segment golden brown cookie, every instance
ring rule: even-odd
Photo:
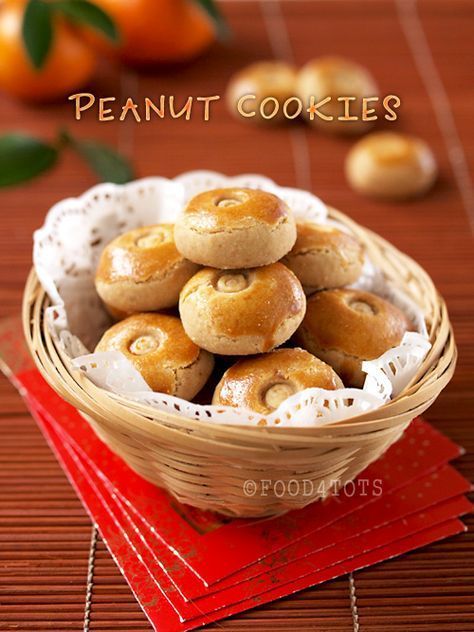
[[[199,264],[224,269],[232,269],[256,267],[275,262],[290,250],[296,240],[296,225],[292,214],[285,202],[273,194],[258,190],[234,187],[209,191],[196,195],[188,204],[175,225],[175,239],[177,247],[183,256]]]
[[[270,121],[279,122],[285,119],[283,108],[285,101],[295,96],[296,82],[296,70],[292,65],[281,61],[260,61],[252,64],[242,69],[233,76],[228,84],[226,96],[228,106],[232,114],[238,116],[240,120],[244,120],[261,123]],[[288,103],[287,110],[290,117],[296,111],[295,104]],[[249,117],[244,115],[253,113],[256,115]],[[274,111],[276,116],[271,116]],[[252,96],[244,99],[248,95]]]
[[[97,352],[118,351],[125,355],[139,372],[153,391],[177,396],[190,400],[201,390],[212,371],[214,363],[213,356],[193,343],[185,333],[179,318],[155,313],[140,313],[131,316],[114,325],[104,333],[95,350]]]
[[[297,78],[297,92],[307,108],[310,103],[310,99],[313,95],[316,104],[329,96],[331,100],[320,107],[320,112],[327,116],[332,116],[334,120],[324,120],[316,114],[311,122],[325,131],[341,134],[358,134],[370,129],[372,122],[361,120],[362,114],[362,97],[375,97],[379,94],[375,81],[367,69],[351,60],[340,57],[326,56],[309,61],[300,71]],[[343,102],[336,100],[340,97],[355,97],[355,101],[349,102],[351,116],[357,116],[359,120],[339,120],[345,113],[345,106]]]
[[[360,193],[378,198],[393,199],[406,199],[422,195],[430,189],[436,180],[437,172],[436,160],[430,148],[423,140],[416,137],[398,133],[388,132],[372,133],[354,145],[347,155],[345,166],[346,176],[351,186]]]
[[[291,251],[281,261],[294,272],[308,294],[320,289],[336,288],[355,283],[362,271],[364,256],[363,249],[358,240],[349,234],[337,228],[327,224],[316,224],[308,222],[298,222],[297,227],[297,240]]]
[[[292,395],[305,389],[314,387],[332,390],[343,388],[343,383],[331,367],[303,349],[279,349],[269,353],[239,361],[225,372],[214,393],[212,404],[219,405],[246,408],[262,414],[269,414],[276,410],[282,402]]]
[[[315,293],[308,301],[306,315],[295,337],[300,345],[332,366],[341,378],[346,386],[362,387],[365,380],[365,374],[361,369],[361,363],[365,360],[371,360],[379,357],[387,350],[400,344],[404,334],[410,328],[410,324],[403,312],[389,302],[374,294],[358,290],[346,289],[333,289]]]
[[[184,287],[180,296],[179,309],[184,328],[191,339],[200,346],[214,353],[225,355],[247,355],[269,351],[286,341],[294,332],[302,320],[305,312],[306,299],[300,283],[294,274],[280,262],[259,268],[246,270],[228,271],[206,268],[198,272]]]
[[[172,306],[177,304],[180,290],[189,278],[197,271],[199,266],[185,259],[176,248],[174,241],[174,228],[172,224],[158,224],[137,228],[119,236],[106,246],[101,255],[96,274],[96,288],[99,295],[113,316],[117,314],[153,311]]]

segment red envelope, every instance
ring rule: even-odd
[[[179,596],[173,595],[174,591],[167,578],[163,578],[163,561],[161,549],[153,549],[140,532],[140,526],[133,523],[133,516],[119,517],[113,509],[112,514],[121,529],[127,532],[131,545],[147,566],[157,583],[162,588],[174,607],[188,620],[196,615],[196,606],[203,612],[217,610],[247,598],[249,591],[252,596],[265,591],[274,586],[275,582],[287,583],[314,569],[315,562],[318,570],[334,564],[341,559],[340,550],[348,557],[354,556],[354,552],[334,545],[363,531],[366,539],[371,527],[397,519],[434,503],[469,490],[469,483],[451,468],[445,467],[439,471],[425,477],[373,503],[366,509],[354,512],[349,519],[343,519],[329,527],[318,532],[318,544],[312,543],[312,548],[324,546],[331,548],[321,556],[313,554],[302,563],[295,563],[295,559],[288,557],[284,562],[290,561],[287,568],[283,569],[281,559],[260,562],[262,576],[255,580],[197,600],[192,604],[183,604],[182,593],[178,588]],[[80,447],[76,445],[75,450],[85,463],[88,477],[95,490],[100,489],[101,501],[109,506],[117,503],[116,495],[107,491],[107,487],[97,474],[94,464],[90,463]],[[68,439],[58,426],[59,434],[63,433],[63,438]],[[273,572],[279,567],[279,575]],[[372,547],[365,544],[365,550]],[[308,549],[304,552],[308,554],[312,551]],[[306,540],[306,544],[311,544],[310,540]],[[403,500],[398,497],[403,493]],[[420,490],[424,490],[424,494],[420,494]]]
[[[320,570],[371,549],[373,545],[372,535],[374,529],[396,522],[422,510],[426,510],[470,491],[470,483],[449,466],[445,466],[382,498],[365,508],[361,509],[323,529],[319,530],[315,539],[307,538],[251,566],[253,577],[245,581],[232,582],[234,575],[211,586],[205,594],[194,600],[194,604],[207,612],[240,601],[245,594],[255,595],[266,590],[277,582],[290,582],[298,579],[309,571]],[[162,573],[160,552],[153,549],[153,542],[144,534],[136,520],[99,476],[94,466],[80,450],[71,446],[87,469],[93,485],[101,491],[104,500],[109,506],[118,500],[119,509],[125,516],[125,521],[121,521],[122,528],[132,532],[132,540],[153,576],[160,579]],[[178,601],[175,605],[184,616],[188,617],[194,609],[187,609]],[[399,537],[405,535],[405,525],[401,523]]]
[[[196,608],[203,612],[211,612],[238,602],[266,591],[279,583],[283,585],[296,580],[309,573],[321,570],[372,549],[375,534],[383,533],[382,527],[372,528],[380,524],[389,525],[395,539],[406,535],[406,525],[400,522],[397,533],[393,529],[393,523],[422,510],[430,508],[469,491],[471,485],[451,467],[445,466],[439,470],[373,503],[369,509],[361,510],[319,532],[315,551],[306,551],[306,557],[297,560],[286,556],[282,559],[275,555],[277,559],[260,562],[261,574],[246,582],[228,586],[220,591],[209,594],[186,604],[181,595],[173,597],[166,591],[168,597],[178,612],[187,620],[197,617]],[[133,521],[119,509],[118,515],[113,496],[94,471],[94,466],[78,446],[71,446],[85,471],[85,476],[94,491],[108,507],[117,525],[128,534],[131,544],[159,585],[163,586],[163,574],[159,552],[154,550]],[[322,539],[326,548],[320,549]]]
[[[26,371],[17,376],[17,380],[43,410],[50,411],[55,420],[92,460],[100,463],[100,469],[105,472],[118,497],[129,507],[133,506],[157,538],[168,546],[172,552],[183,563],[176,565],[167,560],[168,571],[187,597],[200,595],[204,588],[235,572],[232,582],[246,579],[242,569],[310,535],[314,535],[320,529],[364,506],[369,506],[376,498],[364,495],[358,491],[351,497],[329,499],[277,518],[257,521],[223,519],[216,515],[187,508],[178,504],[162,490],[145,481],[132,471],[95,436],[77,411],[57,396],[36,371]],[[362,476],[373,484],[380,480],[384,495],[461,454],[458,447],[422,420],[413,422],[403,438],[387,452],[384,457],[366,469]],[[419,446],[417,457],[413,456],[413,446]],[[183,572],[183,565],[191,572]]]
[[[135,553],[126,533],[120,529],[96,494],[92,490],[84,476],[85,467],[80,468],[80,460],[71,448],[54,431],[45,419],[37,414],[38,421],[79,494],[93,517],[98,523],[99,529],[118,565],[131,587],[154,628],[171,632],[191,629],[294,592],[308,586],[383,560],[465,530],[463,524],[456,517],[470,510],[470,504],[461,497],[414,515],[404,521],[410,535],[397,540],[397,536],[400,532],[400,525],[395,523],[374,531],[373,542],[375,549],[321,571],[311,572],[295,581],[284,585],[277,585],[261,595],[248,596],[238,603],[208,614],[203,611],[191,621],[185,622],[174,609],[160,585],[150,573],[143,558]]]

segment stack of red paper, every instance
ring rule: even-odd
[[[261,520],[232,520],[181,505],[133,472],[98,439],[83,418],[51,390],[36,370],[24,367],[12,378],[24,395],[29,406],[143,609],[156,629],[172,631],[188,630],[395,556],[463,531],[464,526],[459,517],[472,509],[464,494],[470,490],[470,484],[450,466],[449,461],[460,455],[461,449],[421,419],[415,420],[400,441],[337,496],[280,517]],[[4,331],[0,340],[5,363],[15,345],[5,345]]]

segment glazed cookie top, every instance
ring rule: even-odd
[[[273,348],[273,336],[285,320],[305,311],[305,296],[300,283],[295,275],[281,263],[275,263],[257,269],[224,271],[211,268],[206,268],[200,271],[190,279],[183,289],[180,296],[180,305],[191,297],[194,302],[197,313],[208,313],[212,321],[213,330],[216,334],[230,337],[251,336],[266,338],[265,349]]]
[[[270,60],[266,61],[255,62],[244,68],[233,76],[231,80],[230,87],[231,92],[238,88],[239,96],[244,94],[253,93],[256,89],[261,96],[277,96],[283,91],[294,90],[294,83],[296,79],[296,71],[294,67],[286,62]]]
[[[351,264],[355,258],[362,264],[363,258],[363,251],[360,243],[352,236],[343,231],[329,225],[316,224],[308,222],[302,222],[297,224],[297,240],[288,256],[296,256],[300,254],[317,251],[323,251],[328,248],[337,250],[341,260]]]
[[[182,256],[178,251],[174,242],[174,226],[170,224],[159,224],[137,228],[119,236],[107,245],[101,255],[95,278],[99,281],[111,283],[123,280],[129,280],[137,283],[146,282],[156,276],[160,276],[184,260]]]
[[[267,415],[277,409],[282,402],[295,393],[309,388],[316,387],[332,390],[343,388],[342,381],[331,367],[303,349],[279,349],[275,351],[240,361],[227,370],[216,388],[213,399],[213,404],[246,408]]]
[[[185,332],[179,318],[162,314],[150,313],[139,313],[131,316],[114,325],[104,333],[95,350],[97,352],[118,351],[125,355],[134,365],[142,375],[153,391],[173,394],[176,390],[178,377],[176,371],[190,366],[198,359],[201,349],[191,341]]]
[[[335,56],[326,56],[309,61],[301,70],[300,77],[310,76],[312,72],[316,76],[322,92],[314,96],[319,97],[325,97],[329,96],[336,98],[342,95],[361,96],[365,96],[369,97],[377,94],[377,89],[374,80],[370,74],[365,68],[351,60]]]
[[[394,166],[416,164],[425,160],[430,167],[433,160],[431,151],[425,143],[420,139],[404,134],[389,132],[379,132],[368,135],[357,143],[354,147],[354,151],[364,151],[377,164],[384,167],[390,167]]]
[[[358,358],[375,359],[388,349],[399,344],[405,332],[410,329],[410,323],[402,311],[384,299],[369,292],[347,289],[332,289],[317,293],[308,300],[306,316],[301,326],[302,334],[314,342],[314,346],[326,350],[342,351],[347,354]]]
[[[210,233],[217,232],[230,232],[234,230],[245,229],[258,223],[273,226],[285,221],[291,216],[291,212],[286,203],[275,195],[260,190],[234,187],[211,190],[199,194],[192,198],[185,209],[182,218],[185,224],[192,225],[193,231]]]

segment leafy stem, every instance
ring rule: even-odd
[[[203,10],[206,13],[213,23],[218,37],[222,40],[226,40],[230,35],[230,29],[215,1],[216,0],[194,0]]]
[[[22,37],[26,52],[34,68],[39,71],[46,62],[54,41],[54,16],[59,14],[75,24],[85,25],[99,32],[115,44],[119,44],[120,36],[117,26],[110,16],[99,6],[90,0],[28,0],[25,9],[22,25]],[[192,0],[204,11],[213,23],[217,36],[223,40],[229,38],[230,30],[215,0]],[[173,3],[177,0],[169,0]]]
[[[53,18],[55,14],[60,14],[76,24],[86,25],[101,33],[114,43],[119,43],[119,31],[110,16],[94,3],[87,0],[28,0],[25,9],[22,25],[22,37],[28,57],[36,70],[40,70],[46,62],[54,40]]]
[[[60,129],[54,142],[48,142],[20,132],[11,132],[0,136],[0,187],[6,187],[16,185],[30,180],[51,169],[56,163],[65,150],[70,149],[78,154],[101,181],[106,181],[121,184],[133,180],[133,170],[129,161],[108,145],[92,139],[77,139],[66,129]]]

